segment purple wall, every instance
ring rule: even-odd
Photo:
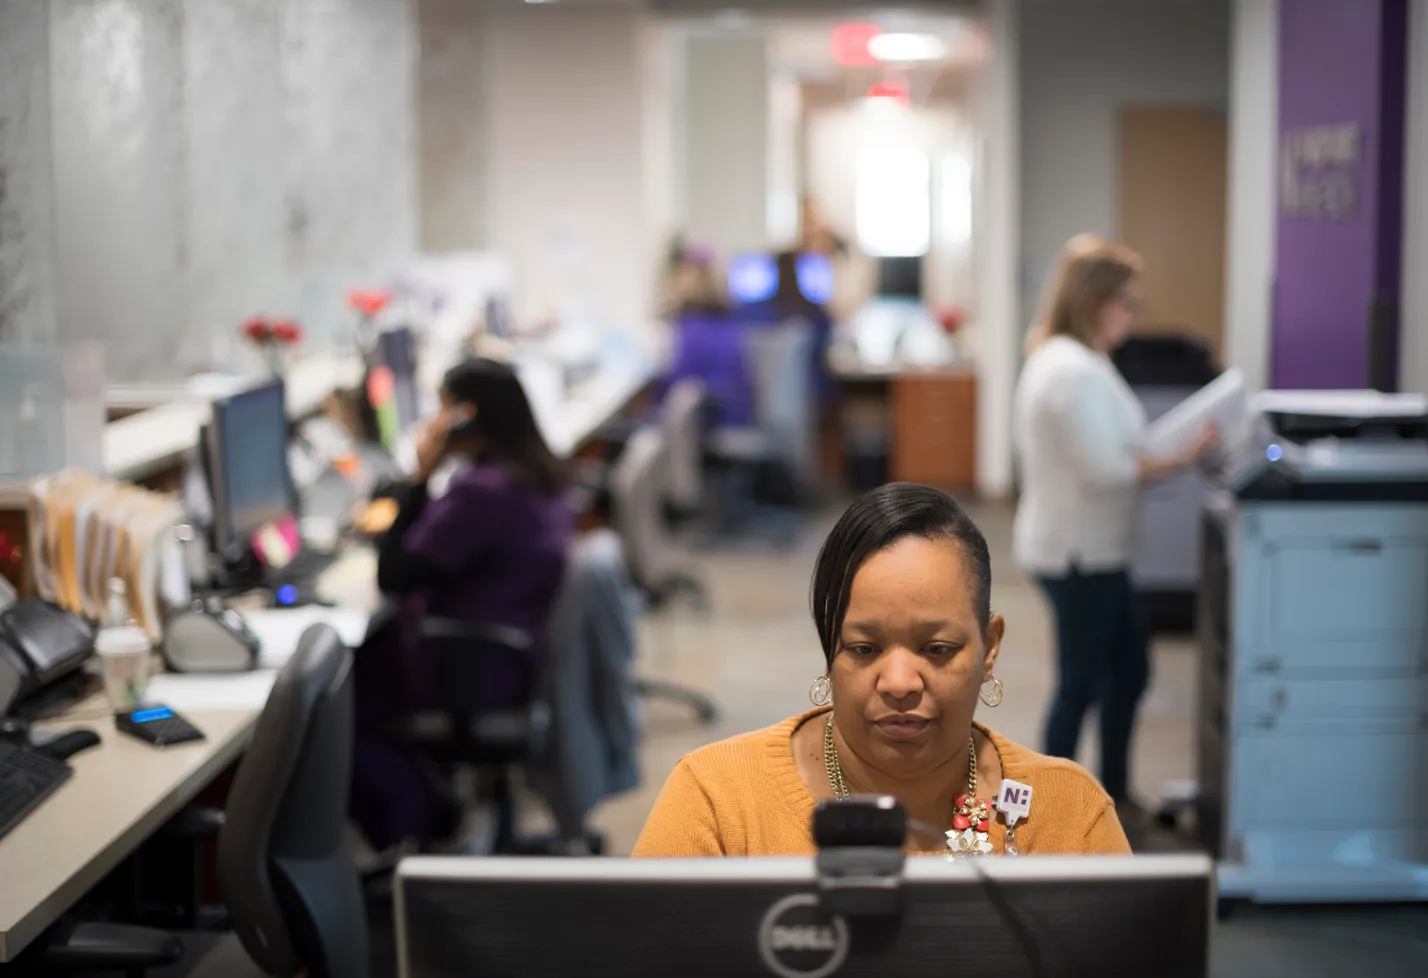
[[[1407,13],[1407,0],[1280,0],[1279,93],[1280,176],[1271,352],[1271,385],[1280,388],[1319,388],[1392,387],[1397,380],[1397,314],[1401,261],[1402,183]],[[1298,213],[1286,203],[1284,184],[1290,138],[1349,124],[1358,127],[1357,161],[1348,165],[1301,163],[1296,170],[1308,196],[1298,196]],[[1312,203],[1321,186],[1352,191],[1353,201],[1339,211]]]

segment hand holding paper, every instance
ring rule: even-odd
[[[1232,443],[1249,416],[1249,404],[1243,374],[1236,368],[1230,368],[1152,423],[1146,431],[1145,449],[1150,455],[1183,460],[1186,464],[1202,459],[1221,443]]]

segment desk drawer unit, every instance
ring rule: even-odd
[[[975,375],[970,373],[907,375],[897,378],[892,385],[892,445],[890,473],[893,480],[928,484],[948,489],[969,488],[974,485],[976,470],[977,383]]]

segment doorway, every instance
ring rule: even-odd
[[[1120,164],[1119,208],[1121,241],[1141,254],[1144,260],[1142,332],[1186,332],[1206,340],[1219,363],[1224,347],[1224,276],[1226,225],[1227,135],[1224,115],[1202,106],[1126,106],[1119,114]]]

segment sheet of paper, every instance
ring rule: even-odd
[[[261,643],[259,661],[263,668],[278,668],[285,664],[295,651],[302,633],[313,624],[326,623],[334,628],[345,645],[354,649],[360,646],[365,637],[369,616],[366,612],[347,608],[304,607],[291,609],[265,609],[246,613],[243,618]]]
[[[227,675],[165,674],[152,678],[145,696],[147,702],[169,706],[180,712],[187,711],[230,709],[262,710],[277,676],[277,670],[266,669],[257,671]]]
[[[1249,418],[1249,403],[1243,375],[1237,368],[1230,368],[1152,423],[1146,430],[1145,449],[1156,455],[1169,455],[1181,451],[1208,423],[1218,426],[1223,444],[1234,441]]]

